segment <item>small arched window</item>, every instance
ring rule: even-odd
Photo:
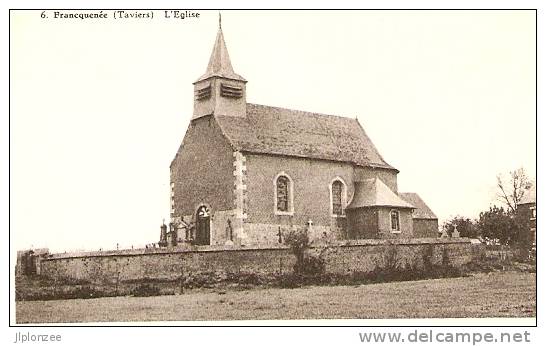
[[[344,181],[340,177],[336,177],[329,185],[330,191],[330,211],[332,217],[345,217],[345,208],[347,204],[347,196],[346,185]]]
[[[399,211],[397,210],[393,210],[390,212],[391,226],[391,232],[396,233],[400,233],[400,222]]]
[[[293,190],[292,181],[289,176],[282,172],[276,177],[274,181],[275,197],[275,214],[285,215],[287,214],[291,215],[293,212]]]

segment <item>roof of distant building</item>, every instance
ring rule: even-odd
[[[415,219],[437,219],[437,217],[434,213],[426,204],[417,193],[399,193],[399,196],[407,202],[415,206],[416,208],[411,216]]]

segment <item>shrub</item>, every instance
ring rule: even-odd
[[[382,282],[405,281],[440,278],[458,277],[463,275],[461,270],[451,265],[449,259],[447,249],[443,247],[442,258],[442,263],[439,265],[432,263],[433,251],[433,247],[429,245],[425,247],[421,250],[421,255],[423,266],[411,265],[407,263],[403,266],[400,265],[398,250],[397,246],[393,244],[389,244],[379,260],[377,260],[374,269],[366,275],[366,279],[372,282]]]
[[[296,258],[296,262],[293,268],[294,274],[301,276],[319,276],[325,273],[325,261],[323,257],[325,251],[321,251],[318,255],[314,255],[308,252],[311,244],[307,230],[292,230],[285,235],[285,242],[291,249]]]
[[[390,243],[388,243],[385,250],[382,255],[382,263],[379,267],[387,271],[396,271],[400,269],[400,259],[397,245]]]
[[[447,267],[451,266],[449,256],[449,254],[447,249],[444,245],[442,248],[442,266]]]
[[[433,250],[434,250],[432,245],[427,245],[421,250],[421,254],[423,266],[424,271],[425,270],[429,270],[433,265],[432,260],[433,254]]]
[[[451,237],[456,228],[459,233],[460,237],[467,237],[474,238],[479,235],[479,230],[477,226],[475,221],[465,217],[461,216],[457,216],[447,221],[442,225],[442,229]]]
[[[155,296],[160,295],[160,289],[156,286],[148,284],[140,284],[134,288],[131,293],[132,296],[137,297],[142,297]]]

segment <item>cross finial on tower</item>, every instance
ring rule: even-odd
[[[219,29],[221,30],[222,29],[221,20],[221,12],[219,12]]]

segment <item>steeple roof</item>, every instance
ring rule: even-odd
[[[235,73],[232,66],[222,31],[221,24],[220,24],[211,56],[205,74],[200,77],[196,82],[202,81],[211,77],[219,77],[243,81],[247,82],[243,77]]]

